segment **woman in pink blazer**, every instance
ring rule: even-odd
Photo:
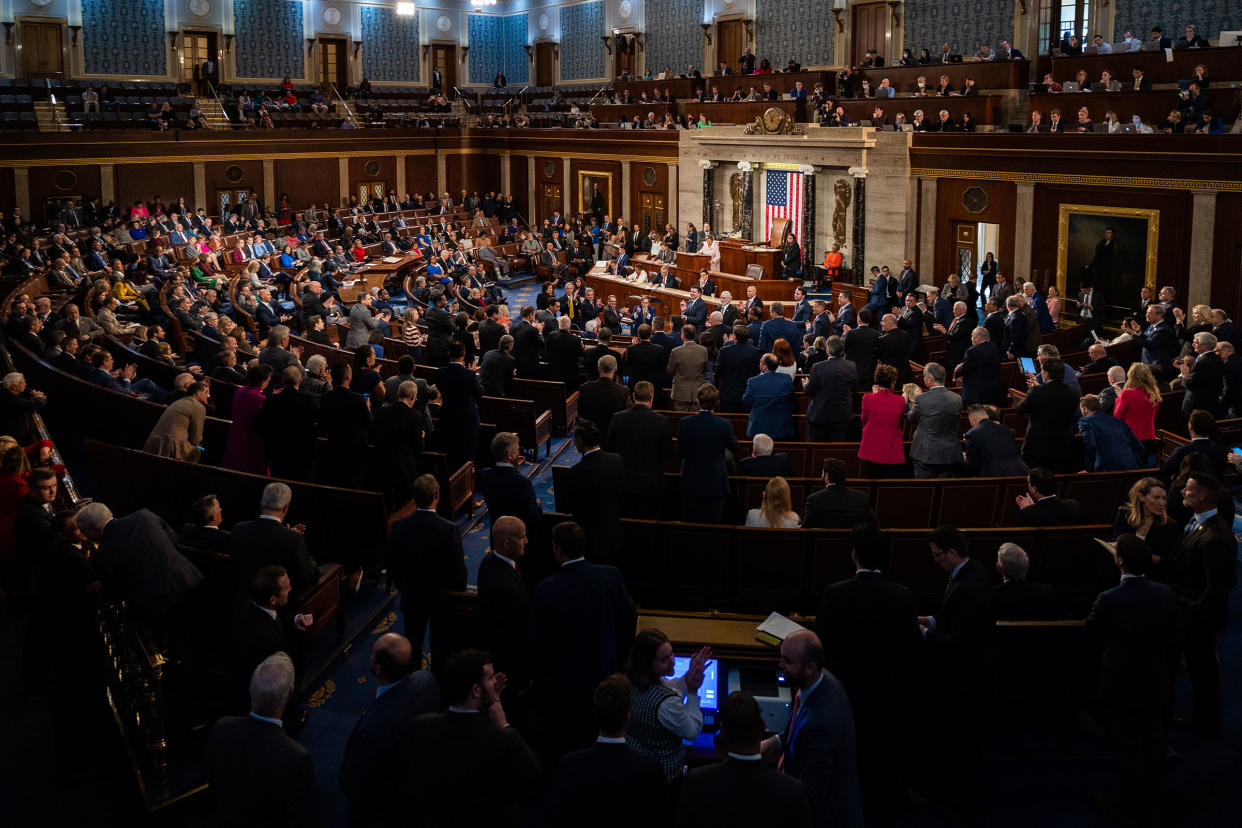
[[[257,364],[249,369],[244,386],[235,393],[232,408],[232,421],[228,432],[222,465],[226,468],[265,476],[268,472],[265,440],[254,427],[265,399],[264,391],[270,382],[272,371],[269,365]]]
[[[906,399],[894,390],[897,378],[897,371],[890,366],[881,364],[876,369],[873,391],[864,395],[862,401],[861,416],[863,425],[858,457],[865,462],[863,469],[866,476],[880,478],[904,476],[905,460],[903,441],[902,418],[906,408]]]

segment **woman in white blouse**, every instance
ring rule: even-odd
[[[705,234],[703,243],[698,252],[710,256],[709,270],[713,272],[719,272],[720,268],[720,251],[718,242],[709,234]]]
[[[626,735],[626,742],[636,753],[656,759],[660,764],[665,780],[670,783],[684,775],[685,750],[683,741],[695,741],[704,725],[697,694],[703,682],[706,663],[711,657],[711,648],[703,647],[692,657],[685,675],[670,681],[667,677],[674,676],[675,661],[672,645],[667,635],[654,627],[639,631],[631,647],[626,672],[631,688],[631,716]]]
[[[745,525],[749,527],[788,528],[797,528],[800,524],[800,517],[791,509],[791,495],[789,485],[784,477],[777,476],[771,479],[765,488],[761,508],[749,510]]]

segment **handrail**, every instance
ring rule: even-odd
[[[458,86],[452,87],[453,91],[457,93],[458,99],[462,102],[467,114],[481,114],[481,112],[473,113],[470,112],[470,102],[466,93],[462,91]]]
[[[614,80],[609,80],[606,84],[597,91],[587,103],[587,106],[590,106],[599,95],[614,85]]]
[[[350,119],[356,123],[357,119],[355,114],[349,106],[345,99],[341,95],[338,87],[334,83],[329,85],[345,110]]]
[[[71,506],[75,506],[83,500],[83,496],[77,488],[60,454],[40,413],[35,410],[31,415],[34,429],[39,440],[51,443],[52,449],[51,465],[64,467],[63,475],[60,480],[60,486],[67,502]],[[8,352],[4,347],[0,346],[0,361],[3,365],[5,374],[16,371],[15,366]]]
[[[227,111],[213,84],[208,79],[207,85],[219,107],[222,115],[227,123],[232,124],[232,120]]]

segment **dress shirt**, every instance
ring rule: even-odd
[[[623,745],[627,743],[625,737],[609,737],[600,735],[595,742],[603,744],[619,744]]]
[[[1186,528],[1185,533],[1187,535],[1191,534],[1196,528],[1204,523],[1211,518],[1216,516],[1219,511],[1215,508],[1199,513],[1196,513],[1191,519]]]
[[[696,693],[688,693],[683,677],[670,682],[664,679],[660,680],[683,698],[683,704],[660,704],[657,713],[658,722],[667,730],[685,740],[695,740],[703,727],[703,716],[699,704],[699,699]]]
[[[263,716],[255,712],[251,711],[249,715],[254,718],[267,723],[275,725],[283,729],[283,723],[281,719]]]
[[[960,570],[969,559],[970,558],[966,558],[950,572],[950,582],[954,579]],[[936,620],[935,616],[930,616],[928,619],[928,625],[927,629],[934,630],[936,629]],[[926,629],[923,634],[926,638]]]

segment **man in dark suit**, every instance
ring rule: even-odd
[[[738,453],[739,446],[730,422],[712,413],[718,405],[719,394],[712,384],[703,384],[697,392],[698,413],[680,419],[677,436],[677,449],[681,464],[682,521],[718,524],[723,520],[724,502],[730,492],[725,452]]]
[[[599,430],[601,442],[606,442],[609,428],[614,415],[630,406],[630,394],[624,385],[618,382],[616,377],[618,358],[610,354],[599,358],[598,377],[583,384],[579,390],[579,417],[593,422]]]
[[[665,367],[669,358],[664,349],[652,341],[652,326],[644,323],[637,328],[636,341],[626,350],[625,361],[628,384],[632,391],[640,382],[647,381],[659,392],[665,385]]]
[[[294,690],[295,672],[292,660],[282,651],[265,659],[255,670],[249,681],[250,715],[225,717],[216,722],[207,741],[205,765],[221,821],[231,825],[273,825],[306,826],[315,823],[315,783],[313,763],[310,753],[283,730],[281,718]]]
[[[999,349],[990,340],[990,332],[984,327],[980,326],[971,330],[972,346],[966,350],[961,362],[955,365],[955,374],[962,378],[962,400],[965,405],[980,404],[1000,404],[1006,392],[1000,377],[1001,355]]]
[[[602,325],[596,332],[598,339],[595,345],[584,350],[582,354],[582,361],[588,380],[594,380],[599,378],[599,360],[606,356],[612,356],[619,367],[624,357],[621,352],[610,346],[609,342],[613,334],[612,329]],[[587,305],[584,300],[583,306]]]
[[[229,554],[231,543],[231,533],[220,528],[222,521],[222,512],[217,495],[209,494],[198,499],[191,507],[192,520],[183,525],[178,533],[179,543],[192,548],[225,554]],[[39,471],[34,470],[32,477]]]
[[[600,826],[604,828],[626,828],[651,821],[653,814],[658,814],[657,823],[664,819],[668,806],[668,792],[659,762],[650,757],[640,755],[625,743],[625,734],[630,715],[631,684],[623,674],[615,674],[605,679],[595,688],[592,705],[599,736],[591,747],[565,755],[558,765],[554,789],[556,819],[551,824],[566,826]]]
[[[881,321],[882,332],[877,340],[875,348],[876,361],[894,368],[898,375],[898,388],[912,381],[909,359],[911,351],[910,338],[906,332],[898,328],[897,317],[892,314],[886,314]]]
[[[1182,413],[1187,417],[1196,409],[1202,409],[1217,413],[1220,407],[1225,375],[1225,363],[1215,352],[1217,340],[1213,333],[1201,332],[1194,335],[1192,344],[1196,357],[1189,374],[1184,379],[1185,394],[1182,406]]]
[[[686,324],[693,325],[697,333],[701,333],[706,325],[708,310],[707,304],[701,295],[699,286],[695,284],[689,287],[689,296],[684,313]]]
[[[826,655],[818,635],[804,628],[791,634],[780,645],[780,668],[796,695],[788,726],[783,732],[762,741],[761,754],[771,760],[779,758],[782,773],[803,782],[810,805],[811,824],[817,828],[840,826],[861,827],[862,816],[856,759],[855,726],[851,704],[841,683],[825,667]]]
[[[791,464],[787,453],[783,452],[773,453],[773,438],[766,434],[755,434],[752,443],[752,456],[739,459],[740,473],[745,476],[769,478],[777,476],[788,477],[794,476]]]
[[[801,828],[810,828],[812,821],[806,785],[800,780],[772,769],[761,760],[764,723],[758,703],[751,695],[742,691],[733,691],[721,704],[716,720],[720,730],[718,737],[729,756],[722,761],[694,769],[686,777],[681,792],[677,821],[678,828],[710,828],[723,825],[752,825],[769,824]]]
[[[517,362],[517,374],[523,378],[537,378],[540,372],[539,357],[544,345],[540,328],[535,325],[535,309],[531,306],[524,306],[521,311],[520,320],[511,326],[510,333],[514,339],[514,357]]]
[[[498,305],[490,305],[485,308],[485,319],[479,323],[478,332],[479,349],[481,354],[485,354],[490,351],[499,347],[501,337],[507,333],[504,327],[497,321]]]
[[[519,518],[527,526],[538,526],[542,511],[531,480],[519,469],[523,461],[518,434],[511,432],[500,432],[493,438],[490,448],[494,464],[478,471],[475,488],[476,494],[481,495],[487,506],[490,525],[494,530],[499,519],[508,516]]]
[[[425,474],[414,480],[413,493],[416,512],[392,523],[390,538],[390,564],[393,581],[401,595],[401,604],[407,636],[420,651],[427,628],[431,627],[430,642],[431,662],[434,669],[441,670],[449,651],[448,627],[450,623],[448,593],[465,591],[467,576],[463,555],[460,531],[456,524],[435,514],[441,492],[433,475]]]
[[[1028,492],[1016,497],[1015,501],[1020,510],[1017,520],[1017,525],[1042,527],[1047,526],[1072,525],[1082,522],[1081,507],[1077,500],[1060,498],[1056,494],[1056,479],[1052,472],[1046,468],[1032,467],[1027,474]]]
[[[617,568],[585,561],[586,535],[577,524],[567,520],[552,529],[553,554],[561,568],[536,587],[532,603],[531,626],[532,666],[537,719],[548,734],[557,755],[587,746],[595,735],[591,717],[591,699],[596,685],[623,665],[636,628],[636,609]]]
[[[967,351],[973,344],[972,333],[976,325],[967,314],[967,304],[961,301],[953,303],[953,318],[947,327],[938,324],[935,329],[944,334],[946,342],[946,367],[952,369],[962,362]]]
[[[992,419],[989,408],[975,403],[968,408],[968,420],[971,427],[964,436],[966,472],[971,475],[983,477],[1018,475],[1026,476],[1028,469],[1020,456],[1013,430]]]
[[[480,380],[486,396],[501,397],[510,396],[517,363],[513,356],[514,338],[505,333],[499,340],[496,347],[486,352],[482,358],[479,369]]]
[[[789,440],[795,437],[792,413],[794,402],[794,384],[792,375],[777,371],[779,363],[776,357],[769,353],[760,358],[760,373],[748,380],[743,397],[743,405],[749,408],[747,435],[753,437],[757,434],[767,434],[778,440]]]
[[[830,336],[827,341],[828,358],[814,365],[804,391],[810,400],[807,416],[811,442],[839,442],[847,440],[849,423],[854,417],[853,394],[858,382],[857,370],[854,364],[845,358],[845,342],[840,336]]]
[[[860,523],[875,523],[875,517],[870,507],[867,494],[847,487],[847,472],[844,462],[838,458],[829,458],[823,461],[822,477],[825,487],[807,497],[802,524],[803,528],[851,528]]]
[[[746,410],[743,400],[748,381],[759,373],[759,359],[762,353],[750,340],[750,334],[746,326],[739,324],[732,328],[733,339],[722,346],[717,354],[713,376],[720,393],[720,406],[722,411],[733,412]]]
[[[930,544],[933,559],[950,579],[940,610],[933,616],[918,617],[933,667],[938,675],[936,704],[953,711],[953,715],[938,717],[931,727],[934,732],[933,742],[947,761],[937,763],[929,775],[932,784],[942,786],[944,773],[950,766],[956,770],[960,806],[965,821],[980,821],[987,811],[982,751],[989,681],[990,641],[995,622],[995,609],[990,575],[982,565],[966,556],[965,535],[951,527],[943,526],[931,533]]]
[[[1128,319],[1123,329],[1132,335],[1133,339],[1141,349],[1141,361],[1151,366],[1158,379],[1163,379],[1172,375],[1171,363],[1178,350],[1178,343],[1175,329],[1166,318],[1163,306],[1157,302],[1147,306],[1146,313],[1147,328],[1140,327],[1137,322]]]
[[[632,407],[613,415],[606,443],[609,450],[619,455],[625,461],[620,493],[621,516],[654,519],[660,517],[664,488],[663,462],[672,452],[672,438],[667,418],[651,410],[655,390],[651,383],[644,380],[634,386]]]
[[[1031,467],[1041,466],[1056,471],[1072,471],[1077,467],[1073,442],[1078,420],[1080,393],[1077,388],[1064,382],[1065,365],[1058,357],[1042,359],[1040,368],[1043,382],[1028,389],[1027,396],[1018,404],[1017,411],[1028,416],[1028,424],[1022,451],[1023,460]]]
[[[874,316],[871,310],[865,308],[858,312],[858,326],[844,333],[843,337],[845,345],[844,358],[855,365],[857,373],[858,390],[870,391],[873,384],[876,361],[877,344],[880,334],[873,326]]]
[[[478,404],[484,394],[479,376],[464,365],[465,351],[462,343],[455,341],[448,345],[449,363],[437,369],[434,384],[440,393],[440,414],[438,431],[443,440],[450,470],[455,471],[467,461],[475,460],[477,453],[480,421]]]
[[[588,542],[588,559],[599,563],[614,563],[620,548],[621,532],[618,496],[623,484],[625,462],[620,455],[602,450],[600,429],[590,420],[579,418],[574,430],[574,443],[583,458],[566,473],[570,484],[568,490],[559,492],[563,505],[586,534]]]
[[[1099,595],[1085,623],[1085,635],[1103,651],[1099,696],[1108,708],[1109,728],[1119,760],[1120,784],[1115,797],[1096,796],[1106,809],[1118,811],[1133,824],[1159,811],[1160,769],[1167,752],[1164,723],[1184,636],[1175,595],[1169,586],[1147,579],[1152,557],[1144,541],[1130,534],[1118,537],[1113,557],[1121,572],[1121,584]]]
[[[283,567],[288,573],[293,589],[290,606],[297,608],[305,592],[316,583],[319,575],[317,565],[308,553],[302,531],[285,526],[293,491],[284,483],[273,482],[266,485],[261,497],[259,518],[236,524],[232,533],[231,553],[243,590],[247,588],[254,573],[262,567],[274,565]]]
[[[265,439],[271,476],[308,482],[314,481],[319,433],[319,401],[315,396],[299,390],[305,375],[300,365],[294,364],[283,369],[279,374],[280,388],[269,390],[254,427]]]
[[[525,578],[534,572],[524,574],[520,569],[528,544],[527,524],[512,515],[497,518],[492,524],[489,549],[480,563],[477,578],[479,610],[479,640],[492,655],[495,667],[508,677],[503,699],[516,720],[525,726],[530,676],[530,643],[529,639],[530,597]],[[528,570],[533,570],[527,558]]]
[[[500,699],[508,682],[503,673],[496,673],[489,654],[469,648],[451,656],[441,677],[444,698],[449,704],[448,712],[423,714],[414,721],[409,742],[412,747],[403,793],[412,792],[419,803],[419,819],[426,825],[519,825],[518,802],[534,788],[539,772],[537,760],[509,720]],[[402,819],[408,823],[410,816],[407,810]]]
[[[761,325],[760,341],[758,347],[763,353],[770,353],[777,339],[785,339],[790,345],[792,349],[796,349],[802,341],[802,334],[798,326],[783,317],[784,305],[779,302],[774,302],[771,307],[771,317]]]
[[[374,828],[392,828],[404,824],[404,803],[408,757],[413,746],[412,733],[415,719],[423,714],[434,713],[441,707],[440,685],[429,671],[418,669],[413,647],[406,637],[393,633],[380,635],[371,648],[370,673],[378,683],[373,699],[355,725],[347,741],[339,773],[339,784],[347,799],[347,825]]]
[[[915,476],[920,478],[958,476],[962,463],[961,435],[959,431],[962,397],[944,387],[946,375],[944,367],[931,361],[924,368],[922,379],[926,390],[917,396],[907,415],[910,422],[917,425],[909,455],[913,462]]]
[[[881,571],[888,565],[888,540],[878,528],[872,524],[851,526],[852,558],[857,572],[853,577],[827,586],[816,614],[815,631],[823,643],[826,655],[825,668],[842,682],[854,713],[857,733],[859,771],[866,825],[894,825],[895,813],[892,803],[898,796],[891,788],[889,765],[907,723],[903,713],[911,702],[910,681],[920,641],[912,591],[887,579]]]
[[[571,332],[572,323],[567,315],[557,318],[557,329],[545,335],[545,345],[548,361],[548,379],[563,382],[569,392],[577,390],[581,382],[580,361],[584,350],[581,339]]]
[[[1080,410],[1083,416],[1077,421],[1084,454],[1083,469],[1088,472],[1122,471],[1135,470],[1146,466],[1148,451],[1137,439],[1131,429],[1125,422],[1103,409],[1099,396],[1089,394],[1080,399]]]
[[[251,677],[256,667],[268,657],[282,650],[293,651],[297,648],[296,633],[308,628],[315,621],[311,615],[299,614],[282,620],[281,615],[287,606],[292,587],[286,570],[279,566],[264,566],[255,572],[247,584],[247,601],[234,609],[228,638],[229,682],[229,695],[225,702],[225,710],[242,716],[249,708],[248,690]]]
[[[997,571],[1002,577],[1002,583],[993,588],[997,620],[1048,620],[1065,618],[1066,613],[1056,593],[1051,586],[1026,580],[1030,564],[1029,555],[1015,543],[1002,543],[997,552]]]
[[[371,453],[374,483],[384,495],[391,513],[397,511],[409,501],[414,479],[419,475],[418,458],[422,451],[427,421],[422,412],[416,405],[420,391],[419,385],[413,380],[404,380],[397,388],[396,396],[374,416],[371,433],[376,446],[382,446],[384,450]]]
[[[1164,479],[1172,481],[1178,476],[1182,462],[1188,454],[1199,452],[1205,455],[1217,479],[1222,477],[1226,469],[1228,450],[1225,446],[1211,439],[1210,436],[1215,428],[1215,418],[1210,412],[1201,409],[1191,412],[1188,421],[1189,442],[1177,447],[1161,465],[1160,474]]]
[[[812,322],[811,331],[815,336],[827,336],[833,334],[843,337],[846,335],[846,328],[852,329],[858,326],[858,312],[854,307],[847,292],[841,292],[838,303],[838,310],[835,316],[827,311],[827,305],[817,299],[813,304],[816,314]],[[827,330],[823,329],[827,322]]]
[[[1236,584],[1235,564],[1237,549],[1230,524],[1219,515],[1217,507],[1223,489],[1218,479],[1208,475],[1196,475],[1188,479],[1181,493],[1184,506],[1194,513],[1176,550],[1162,565],[1175,594],[1185,630],[1185,658],[1194,698],[1193,717],[1186,723],[1208,737],[1218,737],[1221,727],[1220,683],[1216,640],[1217,635],[1227,625],[1229,593]]]

